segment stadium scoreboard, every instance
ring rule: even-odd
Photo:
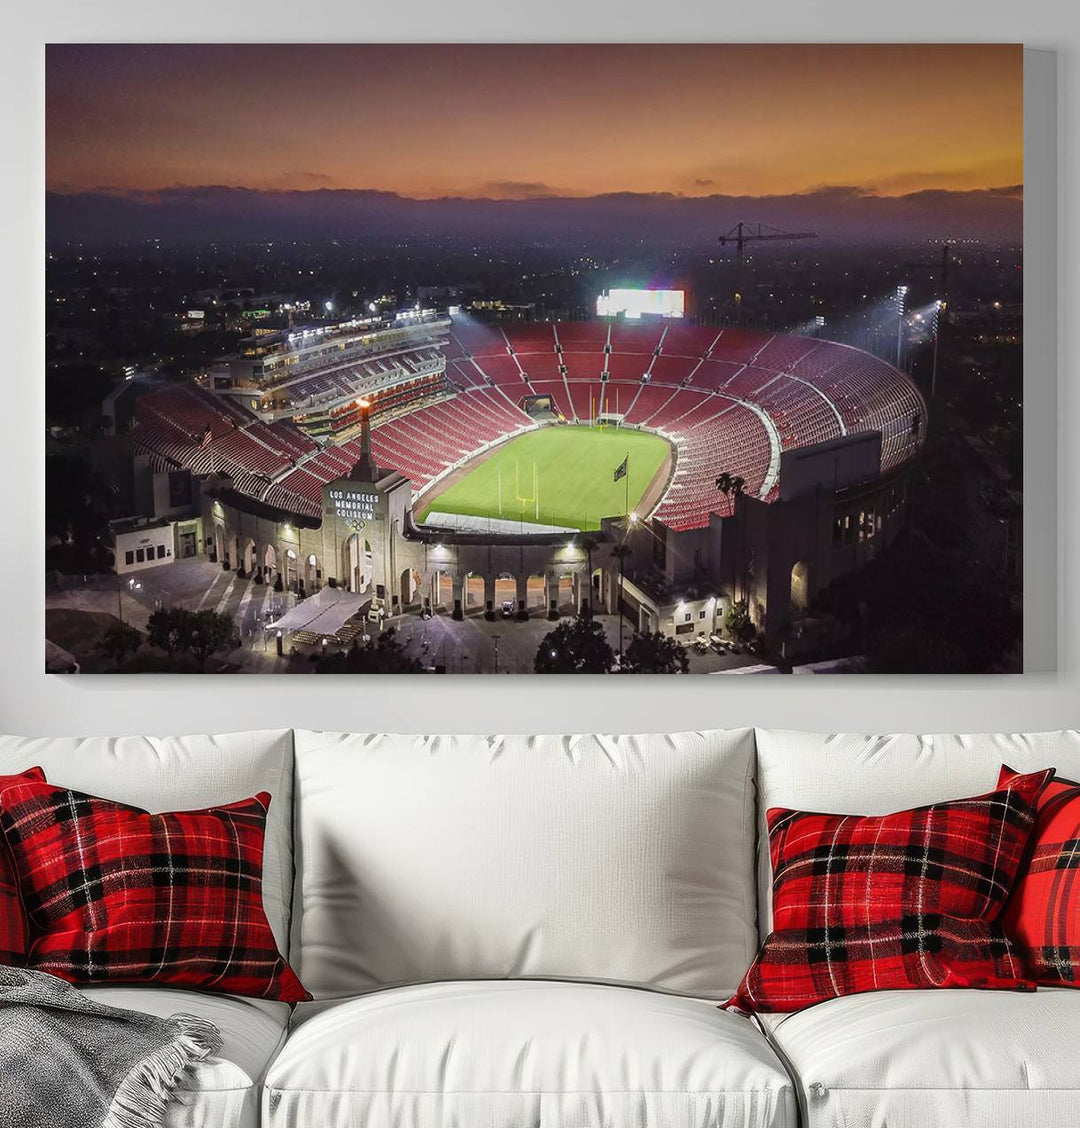
[[[614,288],[596,296],[596,311],[598,316],[613,317],[622,316],[629,320],[638,320],[643,317],[682,318],[685,312],[685,292],[681,290],[635,288]]]

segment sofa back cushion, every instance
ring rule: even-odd
[[[752,732],[747,730],[646,736],[401,736],[297,732],[297,893],[294,899],[292,954],[300,977],[316,998],[341,997],[392,985],[440,980],[540,977],[633,984],[720,1000],[735,987],[755,951],[753,861]]]
[[[844,733],[827,734],[760,729],[756,731],[757,755],[759,930],[763,936],[772,929],[771,867],[765,814],[770,807],[838,814],[880,815],[991,791],[996,785],[1003,763],[1023,773],[1052,767],[1074,780],[1080,773],[1080,732],[1074,730],[1031,734],[923,735],[906,734],[876,735]]]
[[[51,783],[141,808],[154,813],[191,810],[236,802],[266,790],[273,797],[266,818],[263,864],[263,905],[280,952],[288,956],[289,914],[293,881],[292,850],[293,760],[291,731],[240,732],[220,736],[84,738],[28,738],[0,735],[0,775],[11,774],[39,765]]]

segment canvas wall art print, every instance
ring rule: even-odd
[[[47,49],[45,666],[52,672],[621,674],[994,673],[1021,669],[1023,75],[1020,45],[519,45],[64,44]]]

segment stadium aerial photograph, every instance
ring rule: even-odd
[[[46,67],[46,670],[56,673],[619,673],[755,675],[1014,673],[1022,669],[1022,52],[1019,45],[477,45],[52,45]]]

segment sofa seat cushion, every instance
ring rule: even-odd
[[[1080,1027],[1080,993],[1066,988],[1051,988],[1028,994],[992,992],[887,991],[831,1000],[794,1014],[758,1016],[795,1078],[804,1107],[805,1128],[926,1128],[932,1124],[956,1128],[1011,1128],[1022,1124],[1040,1128],[1076,1128],[1080,1103],[1080,1056],[1076,1052],[1076,1032]]]
[[[796,1112],[791,1083],[770,1046],[748,1019],[718,1010],[712,1003],[630,988],[548,981],[467,981],[396,988],[340,1003],[301,1004],[289,1040],[267,1076],[263,1102],[265,1128],[346,1128],[704,1128],[794,1128]]]
[[[223,995],[156,987],[84,987],[85,994],[107,1005],[165,1017],[178,1013],[190,1013],[214,1023],[221,1032],[223,1045],[220,1054],[199,1064],[185,1075],[168,1110],[164,1128],[258,1128],[260,1083],[268,1065],[284,1042],[289,1018],[288,1004]]]

